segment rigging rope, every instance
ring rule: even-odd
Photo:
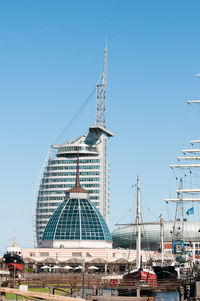
[[[183,145],[186,146],[186,144],[187,138],[186,138],[188,130],[188,122],[189,112],[188,111],[190,110],[186,109],[185,114],[185,119],[186,121],[184,131]]]
[[[130,253],[130,251],[133,245],[133,239],[135,235],[134,235],[136,232],[136,226],[132,225],[132,230],[130,230],[131,232],[131,239],[129,245],[129,250],[127,258],[127,261],[129,261]],[[135,193],[133,200],[132,206],[132,208],[135,203],[135,200],[137,191],[135,188]],[[134,188],[136,187],[135,183],[133,186],[132,184],[132,188]],[[132,211],[132,209],[128,210],[131,211]]]
[[[149,209],[151,208],[147,208],[147,209],[157,220],[158,217]]]
[[[167,212],[168,220],[170,220],[169,209],[168,203],[168,202],[164,204],[166,204]]]
[[[73,121],[76,119],[79,114],[83,109],[85,106],[89,101],[95,92],[96,90],[96,85],[95,87],[90,94],[86,99],[75,113],[72,118],[71,118],[67,124],[55,140],[54,144],[56,144],[64,134]]]
[[[121,221],[122,220],[128,215],[128,213],[132,211],[131,207],[122,217],[123,218],[119,218],[121,219],[115,224],[119,224]]]
[[[149,240],[148,241],[146,233],[145,231],[143,221],[144,223],[143,217],[144,213],[143,206],[143,198],[141,190],[140,191],[140,201],[141,199],[140,205],[141,203],[140,207],[141,205],[140,217],[142,226],[141,237],[142,238],[142,233],[143,235],[143,241],[147,242],[146,243],[147,249],[149,257],[151,257],[150,251],[150,247]],[[142,239],[141,240],[141,248],[142,246]],[[143,211],[143,216],[142,214]]]

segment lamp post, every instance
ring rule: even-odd
[[[82,259],[82,297],[84,300],[85,296],[85,259]]]

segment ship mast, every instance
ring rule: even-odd
[[[18,246],[16,244],[16,233],[14,233],[14,238],[13,247],[14,247]]]
[[[136,216],[137,234],[136,252],[136,268],[139,269],[141,268],[141,240],[140,223],[140,186],[139,175],[137,178],[137,203]]]
[[[164,224],[163,217],[163,213],[161,212],[160,224],[160,228],[161,234],[160,232],[161,238],[161,265],[163,268],[164,258]]]
[[[140,270],[139,269],[141,268],[141,231],[140,214],[140,183],[139,176],[137,176],[137,202],[136,207],[136,223],[126,224],[115,224],[119,226],[128,225],[136,225],[137,236],[136,241],[136,269]],[[148,225],[153,223],[142,223],[143,225],[147,224]]]

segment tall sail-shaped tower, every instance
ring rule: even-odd
[[[77,153],[79,153],[79,160],[80,178],[81,186],[86,188],[90,195],[90,199],[100,211],[107,223],[109,220],[109,163],[107,159],[107,152],[106,148],[107,142],[107,138],[114,135],[106,129],[105,118],[106,79],[107,53],[107,46],[104,51],[104,72],[97,84],[96,89],[96,124],[90,127],[87,133],[72,141],[67,141],[60,145],[53,145],[51,154],[47,159],[40,177],[40,182],[37,191],[36,197],[35,220],[34,224],[37,246],[40,247],[41,243],[41,239],[47,223],[49,219],[57,207],[61,204],[64,199],[66,190],[74,186],[76,177],[77,159]]]

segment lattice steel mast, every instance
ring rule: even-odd
[[[106,128],[105,119],[105,106],[106,88],[107,69],[107,44],[104,50],[104,70],[103,74],[98,82],[96,86],[96,126],[101,126],[104,128]]]

